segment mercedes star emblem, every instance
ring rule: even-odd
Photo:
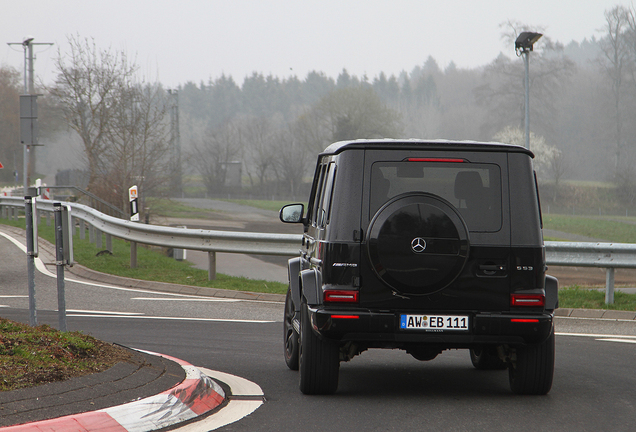
[[[417,237],[412,240],[411,245],[411,249],[416,253],[423,253],[426,248],[426,242],[423,238],[419,237]]]

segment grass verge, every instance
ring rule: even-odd
[[[0,318],[0,391],[14,390],[67,379],[103,371],[119,362],[128,360],[131,356],[125,349],[103,342],[79,332],[61,332],[46,325],[34,327]]]
[[[213,210],[192,207],[175,200],[160,198],[150,198],[146,200],[153,214],[164,217],[179,217],[196,219],[205,218],[209,218],[211,214],[220,213]],[[219,201],[229,202],[255,208],[277,212],[285,205],[292,203],[287,201],[258,200],[238,199],[220,199]],[[305,202],[305,208],[308,206]]]
[[[618,291],[614,291],[614,303],[610,305],[605,303],[605,290],[601,291],[592,289],[586,289],[575,286],[571,286],[559,290],[559,306],[563,308],[603,309],[612,310],[636,311],[636,294],[629,294]]]
[[[611,242],[632,243],[636,243],[636,218],[606,218],[575,216],[543,214],[544,228],[601,239]]]
[[[208,271],[194,268],[188,261],[177,261],[167,256],[163,247],[137,247],[137,268],[130,268],[130,244],[124,240],[113,238],[113,255],[106,253],[97,255],[100,250],[86,238],[82,241],[77,234],[73,239],[75,261],[88,268],[101,272],[129,278],[212,288],[268,293],[285,294],[288,285],[278,282],[251,279],[243,277],[235,277],[217,273],[217,280],[208,281]],[[53,227],[41,222],[38,227],[39,236],[55,245]],[[13,221],[1,220],[3,224],[24,228],[24,220]]]

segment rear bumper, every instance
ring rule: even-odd
[[[434,329],[405,330],[400,328],[400,312],[379,312],[364,310],[321,309],[309,307],[309,312],[314,331],[324,338],[345,342],[350,341],[362,343],[371,347],[398,347],[415,344],[431,344],[440,345],[446,348],[467,348],[487,344],[497,345],[504,344],[514,345],[544,342],[552,332],[553,314],[549,312],[531,314],[463,312],[446,312],[437,314],[444,315],[455,314],[469,316],[468,330],[460,332],[456,331],[441,331]]]

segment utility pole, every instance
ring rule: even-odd
[[[37,125],[37,97],[34,86],[34,60],[33,45],[53,45],[53,43],[33,43],[34,37],[26,36],[21,43],[8,43],[8,45],[22,45],[24,49],[24,94],[20,99],[21,129],[21,140],[24,146],[23,159],[23,171],[24,195],[26,195],[30,180],[31,173],[35,171],[35,146],[38,146]]]
[[[181,156],[181,150],[179,124],[179,111],[178,90],[168,90],[171,99],[170,104],[170,116],[171,144],[173,164],[172,181],[173,196],[181,197],[182,193],[182,179]]]

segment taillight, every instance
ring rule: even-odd
[[[324,299],[325,303],[358,303],[358,291],[342,290],[324,290]]]
[[[510,301],[510,305],[513,307],[541,307],[545,306],[545,295],[525,294],[511,294]]]
[[[537,319],[524,319],[515,318],[511,319],[511,322],[516,323],[537,323],[540,321]]]

